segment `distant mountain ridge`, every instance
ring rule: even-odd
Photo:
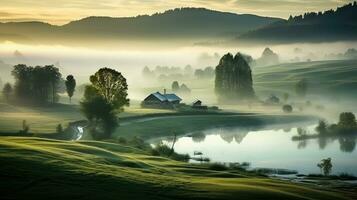
[[[312,12],[293,17],[292,16],[287,20],[276,22],[257,30],[250,31],[241,35],[236,39],[247,41],[256,41],[295,42],[324,42],[329,41],[352,40],[357,40],[357,3],[354,2],[338,8],[335,10],[328,10],[324,12]]]
[[[0,36],[13,35],[29,41],[50,41],[54,39],[58,40],[62,39],[67,40],[87,40],[116,39],[124,40],[137,39],[174,39],[183,38],[202,39],[226,36],[232,36],[241,34],[248,31],[263,27],[274,22],[282,21],[282,19],[243,14],[237,14],[210,10],[203,8],[176,8],[178,9],[169,10],[162,13],[158,13],[151,15],[143,15],[135,17],[124,17],[120,18],[104,17],[89,17],[75,21],[69,23],[61,26],[57,26],[40,22],[20,22],[0,23]]]

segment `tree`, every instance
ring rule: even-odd
[[[126,105],[129,105],[129,99],[127,99],[127,95],[128,86],[126,80],[122,75],[121,73],[109,68],[102,68],[90,77],[90,81],[92,84],[92,86],[100,96],[102,96],[108,103],[112,104],[114,108],[119,109]]]
[[[293,111],[293,107],[290,105],[284,105],[282,108],[285,113],[291,113]]]
[[[74,75],[68,75],[66,78],[65,84],[67,93],[69,98],[70,103],[71,103],[71,99],[74,93],[76,85],[76,81],[73,76]]]
[[[142,74],[144,78],[154,78],[155,76],[155,72],[150,70],[151,69],[147,66],[145,66],[142,71]]]
[[[339,124],[338,122],[339,127],[344,128],[356,128],[357,126],[356,118],[354,114],[350,112],[344,112],[340,114],[339,119]]]
[[[4,98],[5,96],[6,101],[9,101],[10,96],[12,92],[12,87],[10,83],[6,83],[4,86],[3,91],[2,91]]]
[[[328,126],[326,122],[327,121],[321,120],[320,119],[318,126],[314,129],[321,135],[323,135],[327,133],[328,131]]]
[[[215,77],[215,91],[219,98],[219,100],[228,101],[226,100],[232,101],[255,98],[253,97],[255,96],[253,86],[252,75],[250,67],[242,55],[238,52],[234,58],[232,54],[228,53],[222,57],[215,71],[216,76]]]
[[[330,158],[326,158],[328,159],[323,159],[316,165],[320,168],[321,172],[322,173],[326,176],[328,176],[331,172],[333,166],[332,163],[332,159]]]
[[[15,80],[14,89],[14,93],[16,100],[21,101],[26,100],[27,103],[33,103],[42,104],[50,102],[55,103],[58,99],[58,86],[61,79],[61,75],[59,72],[58,68],[56,68],[52,65],[31,67],[32,66],[20,65],[16,65],[12,71],[12,75],[14,76]]]
[[[89,131],[93,138],[97,140],[105,139],[110,137],[112,133],[118,125],[118,121],[116,116],[117,112],[116,108],[105,99],[101,96],[96,94],[92,94],[95,89],[90,86],[88,86],[85,91],[85,96],[92,96],[90,97],[85,97],[85,100],[81,102],[81,110],[89,122]]]
[[[181,89],[180,88],[178,81],[175,81],[173,82],[171,88],[172,86],[172,90],[173,92],[177,92]]]
[[[91,85],[86,86],[83,100],[81,103],[81,110],[89,121],[89,130],[92,135],[94,139],[102,139],[109,138],[118,125],[118,121],[115,115],[123,110],[123,106],[129,105],[129,99],[127,99],[127,91],[128,87],[125,78],[118,72],[112,69],[107,68],[103,68],[90,77]]]
[[[303,79],[297,82],[295,87],[296,93],[299,97],[305,97],[307,93],[308,85],[307,81],[305,80],[307,79]]]

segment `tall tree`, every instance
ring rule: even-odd
[[[180,88],[178,81],[175,81],[173,82],[171,88],[172,86],[172,91],[174,92],[178,92]]]
[[[52,103],[55,103],[58,99],[57,91],[58,89],[58,85],[61,79],[61,74],[59,73],[59,69],[55,67],[52,65],[48,65],[44,67],[49,77],[50,83],[51,83],[51,87],[52,95],[51,93],[52,99]]]
[[[215,91],[219,98],[219,100],[227,101],[232,101],[246,99],[250,99],[254,97],[254,91],[253,86],[252,75],[251,70],[249,65],[242,54],[238,53],[234,58],[232,54],[228,53],[222,57],[215,71],[216,75],[215,80]]]
[[[9,101],[10,96],[12,92],[12,87],[10,83],[6,83],[4,86],[3,91],[2,91],[4,98],[5,96],[6,101]]]
[[[89,129],[94,139],[100,139],[109,138],[114,130],[118,125],[116,114],[122,111],[124,106],[129,104],[129,100],[127,97],[127,92],[128,86],[125,78],[121,74],[121,73],[109,68],[103,68],[90,77],[91,85],[86,87],[84,95],[84,99],[81,103],[81,109],[84,114],[90,123]]]
[[[66,78],[65,84],[67,93],[69,98],[70,103],[71,103],[71,99],[74,93],[76,85],[76,81],[73,76],[74,75],[68,75]]]
[[[39,66],[34,67],[23,65],[16,65],[12,71],[12,75],[16,78],[15,79],[14,93],[17,100],[20,101],[26,100],[26,102],[41,104],[50,102],[54,103],[59,98],[57,93],[59,82],[61,79],[61,75],[59,72],[58,68],[53,67],[52,65],[44,66],[45,67]]]

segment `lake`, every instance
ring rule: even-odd
[[[298,134],[298,127],[288,127],[283,125],[280,127],[269,127],[259,130],[236,128],[224,128],[210,129],[199,132],[190,133],[183,137],[178,138],[175,147],[175,151],[179,153],[189,154],[190,156],[194,156],[194,151],[202,152],[204,157],[210,158],[211,162],[249,162],[252,168],[274,168],[296,170],[300,173],[306,174],[315,173],[320,173],[320,169],[316,165],[322,159],[330,157],[333,165],[332,172],[334,174],[347,173],[357,175],[357,152],[355,149],[357,137],[331,138],[318,138],[300,141],[293,141],[292,137]],[[302,128],[309,134],[314,134],[316,125],[309,125]],[[162,139],[161,141],[166,144],[171,145],[173,139]]]

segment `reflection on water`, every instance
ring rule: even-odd
[[[307,145],[309,140],[314,141],[314,139],[317,143],[319,147],[319,149],[323,150],[330,144],[332,144],[336,141],[338,141],[340,147],[340,151],[350,153],[354,151],[356,146],[357,135],[356,134],[352,134],[342,135],[344,134],[325,136],[321,136],[314,134],[315,135],[311,135],[308,137],[300,139],[296,139],[292,138],[293,141],[297,141],[298,143],[297,147],[300,149],[306,148]],[[299,136],[306,134],[305,135],[307,134],[305,130],[305,129],[297,128],[297,132]]]
[[[189,153],[192,157],[195,151],[201,152],[213,162],[247,162],[251,163],[253,167],[280,168],[293,170],[297,170],[301,173],[319,173],[319,169],[315,165],[323,158],[331,157],[333,164],[333,174],[346,173],[357,175],[357,165],[356,136],[324,137],[318,137],[295,141],[291,139],[303,131],[308,134],[313,134],[316,125],[309,125],[303,129],[288,127],[282,127],[279,129],[269,130],[269,128],[262,130],[235,128],[225,128],[213,129],[192,133],[178,139],[175,145],[175,151],[182,153]],[[170,141],[165,139],[164,143],[170,144]]]

